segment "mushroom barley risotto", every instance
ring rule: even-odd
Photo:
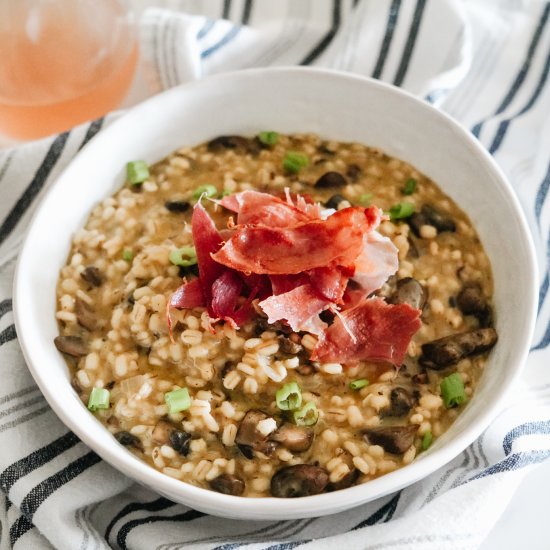
[[[57,292],[59,330],[55,345],[68,359],[76,392],[119,443],[158,470],[181,481],[230,495],[296,497],[337,490],[368,481],[410,463],[450,426],[473,393],[497,335],[492,325],[490,264],[467,216],[429,179],[404,162],[361,144],[325,141],[314,135],[284,135],[263,131],[257,137],[223,136],[196,147],[183,147],[152,167],[139,160],[128,163],[125,186],[95,208],[84,228],[75,235],[67,264],[61,271]]]

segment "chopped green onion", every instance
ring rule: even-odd
[[[193,192],[193,198],[198,200],[203,194],[210,198],[216,196],[217,192],[217,188],[211,184],[208,184],[197,187]]]
[[[174,390],[166,393],[164,396],[165,401],[168,407],[169,414],[177,413],[189,409],[192,401],[187,388],[181,388],[183,389]]]
[[[415,191],[417,186],[417,182],[415,178],[411,178],[406,181],[406,182],[403,188],[402,189],[402,193],[405,195],[412,195]]]
[[[128,162],[126,168],[127,176],[127,180],[130,184],[135,185],[143,183],[144,181],[148,179],[150,175],[148,166],[145,162],[140,160],[141,161],[136,161]]]
[[[296,382],[290,382],[281,387],[276,393],[276,403],[280,410],[295,410],[301,407],[302,401],[302,396],[300,388]]]
[[[458,373],[453,373],[442,380],[440,384],[441,394],[445,407],[450,408],[463,404],[467,399],[465,392],[464,385],[461,375]]]
[[[221,192],[219,196],[221,198],[223,198],[227,196],[232,195],[232,192],[225,190]]]
[[[307,402],[302,408],[294,412],[293,416],[295,424],[299,426],[311,426],[316,424],[318,420],[319,416],[319,412],[314,402]]]
[[[267,146],[271,146],[275,145],[278,141],[279,137],[278,133],[274,131],[263,131],[258,134],[258,138],[261,143]]]
[[[364,193],[359,196],[359,197],[358,201],[360,205],[365,206],[369,206],[373,197],[373,193]]]
[[[414,204],[407,202],[401,202],[403,203],[398,203],[394,205],[390,208],[389,213],[391,220],[402,219],[410,217],[415,211],[415,207]]]
[[[425,432],[422,438],[421,446],[422,450],[426,450],[430,447],[433,440],[433,436],[431,431],[426,431],[428,432]]]
[[[134,252],[130,249],[124,249],[122,252],[122,259],[128,262],[130,262],[133,260],[134,256]]]
[[[169,261],[174,265],[186,267],[197,264],[197,254],[194,246],[184,246],[184,247],[177,249],[171,251],[169,255]]]
[[[356,379],[358,380],[351,381],[349,384],[350,389],[355,390],[359,390],[364,387],[366,387],[369,383],[370,382],[366,379]]]
[[[286,153],[286,154],[283,160],[283,168],[289,172],[294,173],[298,173],[301,168],[308,166],[309,162],[309,158],[305,154],[298,152],[294,152],[290,151]]]
[[[110,405],[110,393],[107,389],[94,387],[91,392],[89,397],[88,404],[88,409],[94,412],[100,409],[108,409]]]

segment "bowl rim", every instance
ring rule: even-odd
[[[528,354],[534,331],[536,317],[538,271],[533,240],[523,211],[510,183],[494,159],[472,134],[450,116],[407,91],[372,78],[330,69],[307,67],[276,67],[240,70],[218,74],[169,89],[131,108],[85,145],[61,172],[45,194],[32,217],[19,254],[13,285],[14,319],[19,342],[27,365],[34,379],[48,403],[60,420],[87,445],[117,470],[157,491],[168,495],[181,497],[180,501],[198,509],[228,517],[247,517],[251,519],[271,519],[311,517],[329,514],[341,509],[353,507],[396,491],[430,474],[457,456],[484,431],[500,410],[508,393],[519,378]],[[368,482],[335,492],[291,499],[243,497],[225,495],[180,481],[158,471],[117,444],[113,437],[112,443],[103,445],[88,434],[78,421],[79,417],[90,414],[83,405],[79,414],[71,415],[62,406],[33,354],[32,343],[26,333],[24,319],[26,312],[21,309],[21,295],[26,291],[22,277],[28,257],[32,253],[31,240],[36,221],[48,204],[48,199],[69,168],[83,156],[95,153],[113,130],[152,105],[194,88],[216,85],[223,86],[223,82],[238,79],[260,78],[267,73],[284,73],[293,78],[309,73],[326,77],[362,83],[415,104],[415,108],[431,111],[455,131],[457,138],[465,141],[495,177],[501,190],[514,209],[529,262],[526,268],[532,277],[525,298],[530,316],[525,321],[519,349],[514,354],[516,366],[499,395],[485,406],[482,413],[457,436],[440,448],[422,455],[408,465]],[[236,515],[232,515],[232,508],[238,508]]]

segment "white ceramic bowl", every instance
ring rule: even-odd
[[[253,519],[292,519],[336,513],[397,490],[433,472],[456,456],[479,435],[497,413],[506,392],[516,384],[531,339],[536,308],[536,267],[532,243],[518,202],[504,176],[489,155],[465,129],[433,107],[396,88],[369,79],[320,70],[285,68],[246,71],[217,76],[169,90],[139,105],[94,138],[73,160],[43,201],[32,222],[19,259],[14,292],[17,333],[30,370],[46,398],[61,420],[98,454],[122,472],[175,501],[206,512],[227,517]],[[71,387],[67,365],[52,343],[58,332],[55,317],[55,289],[60,267],[65,263],[73,233],[84,224],[93,206],[122,186],[124,164],[136,158],[153,163],[182,145],[194,145],[222,134],[252,135],[266,129],[287,133],[310,131],[335,140],[355,141],[374,146],[408,162],[437,182],[471,217],[492,264],[495,285],[494,300],[499,343],[492,352],[476,394],[452,427],[412,464],[367,483],[338,492],[297,499],[250,499],[225,495],[191,486],[157,472],[123,448],[83,405]]]

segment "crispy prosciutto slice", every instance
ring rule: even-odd
[[[212,300],[209,314],[216,320],[223,320],[228,322],[235,328],[237,328],[249,319],[252,314],[251,302],[253,298],[253,294],[238,308],[239,298],[244,286],[242,278],[235,272],[231,270],[227,270],[212,284]]]
[[[285,187],[285,195],[287,203],[291,205],[295,206],[300,210],[308,215],[309,219],[317,219],[321,218],[321,208],[320,204],[315,202],[309,194],[297,194],[291,193],[289,189]]]
[[[252,313],[251,302],[254,296],[258,294],[260,287],[264,288],[269,287],[269,281],[260,280],[258,276],[247,277],[214,261],[210,255],[217,251],[223,244],[223,240],[214,223],[202,205],[198,203],[194,208],[192,219],[192,232],[196,250],[200,277],[180,286],[170,298],[169,307],[183,309],[206,306],[209,316],[214,320],[221,320],[228,321],[232,326],[237,327],[249,319]],[[248,299],[238,308],[240,294],[245,286],[250,290]],[[169,311],[167,316],[169,327],[171,327]]]
[[[192,218],[192,234],[197,256],[200,280],[204,292],[206,303],[209,306],[212,300],[212,286],[215,280],[219,278],[226,270],[224,266],[213,260],[211,255],[219,250],[223,244],[222,238],[210,216],[199,202],[194,207]]]
[[[403,362],[408,345],[412,337],[421,326],[420,316],[422,311],[412,308],[407,304],[391,305],[379,298],[371,298],[352,308],[341,312],[334,322],[324,333],[324,337],[320,339],[313,351],[311,358],[321,362],[333,362],[348,363],[363,360],[378,362],[389,362],[395,365],[399,365]]]
[[[309,278],[304,274],[298,274],[294,275],[270,275],[269,277],[272,287],[272,295],[278,295],[286,293],[298,287],[310,283]]]
[[[398,250],[389,238],[383,236],[374,230],[363,235],[363,250],[354,263],[355,269],[355,273],[352,278],[356,282],[360,285],[367,295],[381,287],[387,279],[397,271],[398,267]]]
[[[351,265],[363,250],[363,234],[370,229],[370,221],[362,208],[347,208],[337,212],[325,220],[314,220],[285,228],[261,226],[237,226],[234,234],[212,258],[221,264],[240,271],[261,274],[296,274],[307,270],[334,265]]]
[[[285,320],[295,332],[306,331],[318,335],[322,333],[327,326],[319,317],[319,314],[331,305],[330,301],[322,297],[308,284],[304,284],[282,294],[272,296],[260,302],[259,305],[268,316],[268,323],[275,323],[276,321]]]
[[[285,320],[294,331],[306,331],[321,337],[311,358],[321,361],[353,362],[363,359],[399,364],[402,360],[411,337],[420,326],[419,311],[405,305],[389,305],[379,299],[367,299],[368,294],[380,287],[398,268],[397,250],[390,240],[374,231],[381,221],[381,209],[351,207],[323,216],[319,204],[313,204],[300,196],[293,196],[287,191],[282,198],[254,191],[246,191],[221,199],[220,204],[237,214],[237,222],[220,232],[200,202],[194,208],[192,219],[192,234],[197,253],[199,278],[182,285],[171,297],[169,307],[184,308],[205,307],[212,322],[223,320],[237,328],[250,319],[255,312],[251,302],[256,299],[271,323]],[[330,328],[319,316],[326,309],[337,315]]]
[[[349,280],[350,276],[354,274],[355,269],[338,266],[332,267],[321,267],[308,271],[310,282],[314,289],[321,295],[330,301],[336,303],[341,303],[345,291]]]
[[[286,228],[288,226],[309,221],[316,218],[305,210],[297,207],[290,201],[286,201],[275,196],[264,193],[249,190],[225,197],[220,202],[221,205],[228,209],[237,213],[237,223],[240,225],[250,224],[255,225],[264,225],[270,227]]]
[[[183,284],[171,295],[169,306],[179,309],[186,309],[198,307],[204,307],[206,304],[200,280],[198,278]]]

